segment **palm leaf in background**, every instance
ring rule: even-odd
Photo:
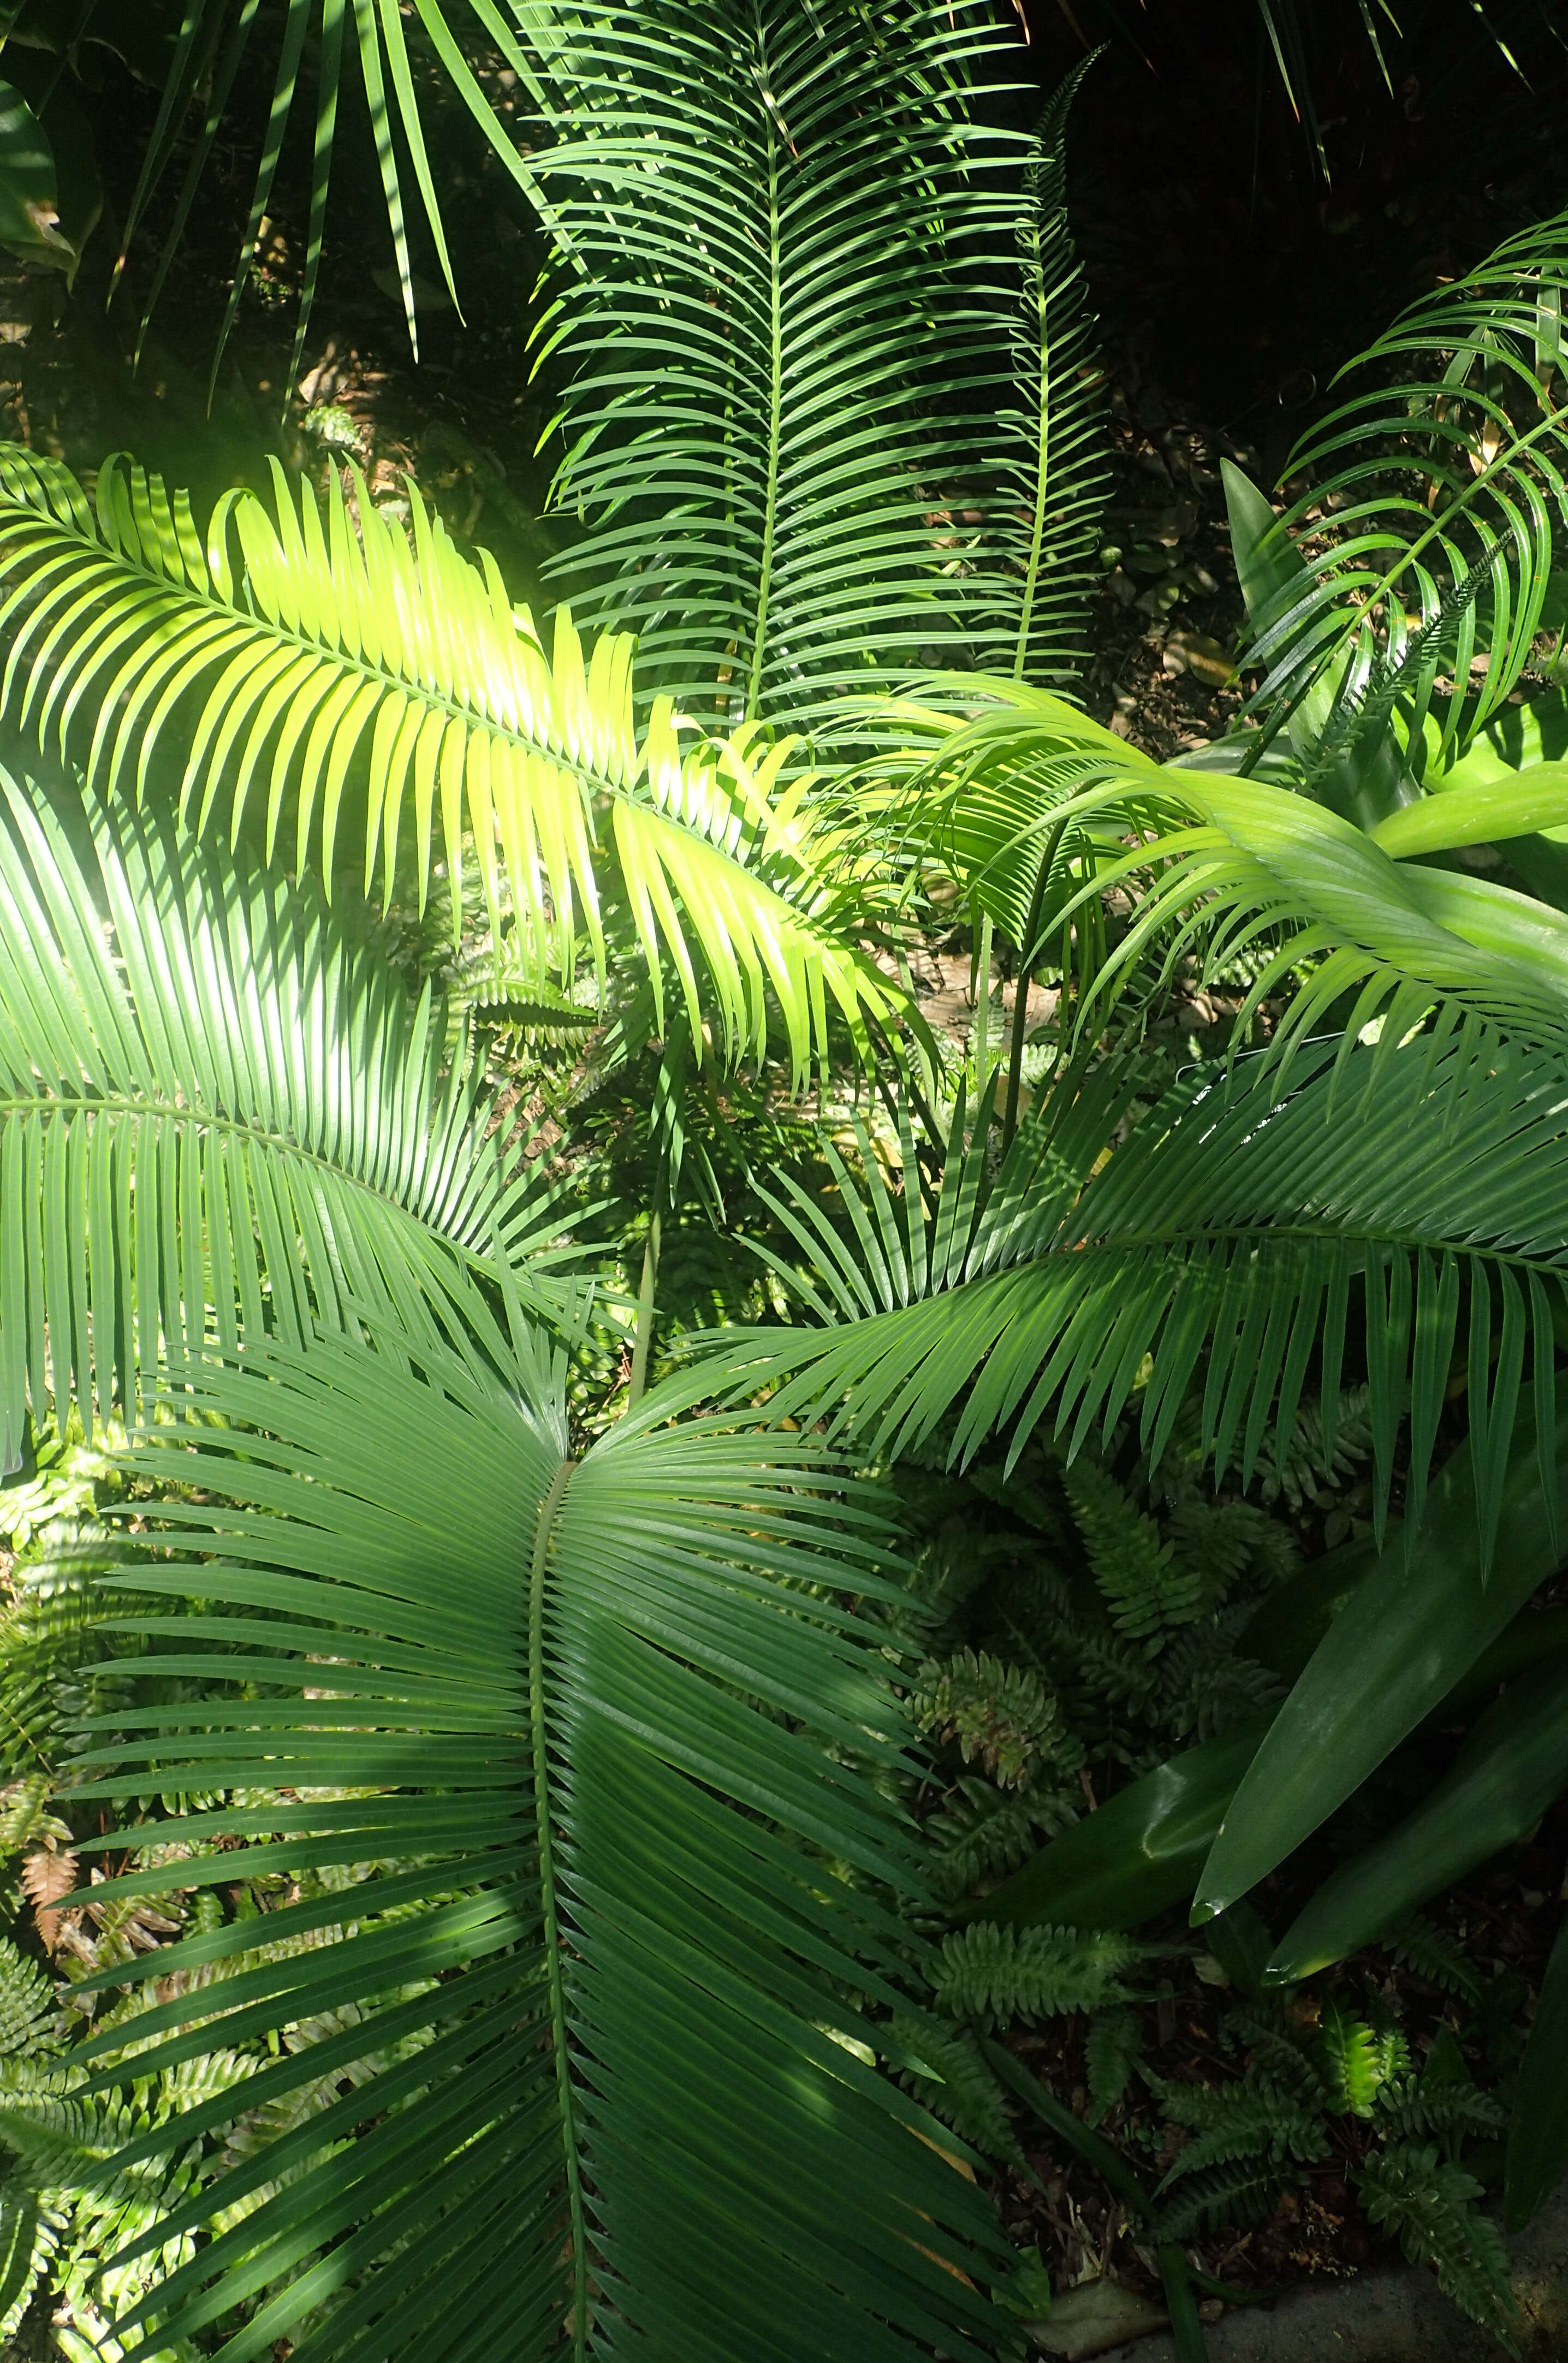
[[[903,1592],[876,1572],[886,1541],[873,1507],[807,1443],[626,1419],[576,1465],[568,1456],[559,1372],[530,1349],[499,1378],[439,1357],[428,1385],[391,1356],[346,1338],[262,1351],[202,1379],[196,1408],[244,1430],[161,1429],[152,1456],[201,1491],[112,1583],[162,1596],[168,1613],[131,1617],[168,1703],[116,1712],[82,1797],[167,1795],[175,1808],[133,1837],[175,1847],[185,1887],[286,1868],[295,1883],[278,1910],[205,1933],[78,1983],[130,1987],[136,2002],[78,2053],[104,2091],[272,2026],[295,2030],[277,2056],[119,2148],[113,2170],[148,2168],[227,2133],[193,2190],[107,2262],[211,2233],[116,2331],[155,2319],[160,2344],[223,2325],[227,2363],[247,2363],[287,2335],[299,2358],[639,2354],[694,2363],[989,2353],[987,2280],[1007,2253],[944,2132],[872,2067],[865,2014],[921,1956],[896,1906],[922,1899],[914,1831],[884,1794],[904,1738],[875,1614]],[[169,1885],[167,1861],[94,1889],[99,1898]],[[177,1792],[228,1798],[182,1812]]]
[[[1251,659],[1267,669],[1252,704],[1272,731],[1301,718],[1307,785],[1349,810],[1343,779],[1360,749],[1375,749],[1396,718],[1412,782],[1447,771],[1504,707],[1529,660],[1551,582],[1554,527],[1568,522],[1561,310],[1568,270],[1568,217],[1559,216],[1511,239],[1468,275],[1418,300],[1347,370],[1362,385],[1315,426],[1292,455],[1286,473],[1309,479],[1261,553],[1253,595]],[[1360,817],[1372,824],[1418,791],[1399,782],[1398,770]]]
[[[551,663],[487,559],[473,566],[415,498],[415,550],[377,513],[356,478],[357,532],[337,482],[323,517],[306,486],[297,511],[280,476],[277,524],[251,494],[227,495],[203,545],[183,499],[138,470],[105,463],[92,510],[68,471],[16,446],[0,448],[0,632],[9,639],[2,698],[45,743],[81,759],[89,785],[106,794],[144,787],[166,761],[183,812],[203,828],[222,800],[234,836],[265,780],[267,857],[286,815],[300,864],[315,844],[328,879],[347,811],[362,838],[367,891],[378,861],[390,893],[409,806],[421,909],[434,840],[444,851],[457,926],[465,849],[477,863],[495,924],[503,880],[538,977],[573,975],[581,937],[604,972],[603,893],[613,880],[662,1017],[667,960],[696,1039],[709,1012],[723,1056],[762,1048],[776,1007],[797,1079],[827,1044],[829,1013],[862,1045],[865,1015],[884,1019],[906,1002],[859,948],[865,898],[830,882],[813,853],[798,782],[787,802],[773,795],[789,745],[763,746],[753,730],[689,746],[664,700],[639,730],[634,709],[630,641],[606,634],[587,661],[568,614],[557,612]]]
[[[270,1329],[287,1341],[355,1326],[363,1313],[393,1319],[427,1350],[453,1338],[506,1357],[500,1305],[562,1314],[568,1297],[539,1251],[552,1225],[547,1198],[526,1173],[510,1184],[487,1107],[460,1063],[444,1071],[444,1029],[428,991],[413,1002],[367,950],[356,950],[311,889],[133,817],[77,814],[78,856],[56,817],[67,802],[0,775],[0,1414],[6,1468],[17,1466],[28,1403],[37,1421],[78,1404],[87,1431],[117,1403],[146,1417],[163,1381],[183,1376],[209,1336],[228,1349]]]
[[[992,1185],[985,1182],[985,1104],[967,1151],[961,1101],[932,1216],[907,1193],[897,1206],[869,1156],[863,1193],[838,1169],[854,1227],[845,1238],[803,1193],[772,1202],[814,1270],[805,1292],[828,1331],[805,1340],[756,1332],[746,1383],[777,1382],[773,1415],[812,1420],[834,1403],[872,1449],[899,1453],[927,1438],[957,1403],[951,1456],[963,1460],[996,1428],[1012,1424],[1014,1458],[1049,1409],[1074,1451],[1097,1426],[1107,1437],[1138,1383],[1143,1443],[1156,1460],[1202,1359],[1202,1451],[1249,1478],[1271,1418],[1287,1449],[1309,1358],[1319,1352],[1324,1435],[1332,1439],[1349,1324],[1363,1332],[1373,1427],[1376,1520],[1383,1529],[1400,1419],[1410,1418],[1407,1535],[1415,1536],[1463,1304],[1483,1570],[1496,1534],[1502,1479],[1530,1348],[1539,1435],[1554,1432],[1552,1322],[1568,1261],[1560,1208],[1568,1172],[1568,1096],[1561,1060],[1516,1046],[1451,1010],[1425,1037],[1359,1048],[1353,1035],[1299,1048],[1290,1091],[1267,1059],[1188,1071],[1106,1159],[1134,1105],[1121,1063],[1106,1063],[1020,1128]],[[1540,1475],[1555,1500],[1555,1462],[1546,1448]]]
[[[867,665],[917,671],[998,627],[982,536],[958,512],[983,517],[1018,271],[1007,250],[1015,209],[1002,176],[1019,145],[979,122],[972,84],[1003,46],[995,11],[982,0],[830,0],[824,8],[654,0],[654,5],[551,8],[550,146],[535,163],[572,265],[539,329],[540,359],[569,372],[560,423],[567,443],[552,497],[591,527],[560,562],[562,580],[590,599],[595,620],[637,631],[645,663],[700,713],[728,717],[806,713],[863,681]]]

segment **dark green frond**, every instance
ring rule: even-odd
[[[1356,2177],[1362,2204],[1372,2223],[1396,2234],[1410,2261],[1435,2267],[1440,2286],[1475,2320],[1512,2348],[1524,2324],[1508,2277],[1507,2254],[1496,2224],[1478,2208],[1483,2187],[1457,2163],[1440,2162],[1435,2147],[1400,2142],[1371,2154]]]
[[[945,1937],[933,1985],[940,2006],[955,2016],[971,2019],[984,2029],[1074,2011],[1091,2011],[1125,1997],[1124,1974],[1146,1955],[1147,1949],[1118,1933],[1042,1925],[1020,1928],[977,1922]]]
[[[876,1570],[886,1542],[873,1512],[812,1446],[628,1420],[574,1465],[553,1381],[525,1364],[504,1384],[445,1363],[440,1393],[361,1345],[324,1337],[303,1357],[272,1349],[204,1380],[206,1424],[157,1431],[152,1456],[201,1498],[168,1503],[150,1555],[128,1541],[128,1591],[160,1594],[167,1613],[130,1619],[149,1642],[148,1672],[182,1683],[113,1718],[81,1797],[220,1792],[213,1808],[151,1818],[87,1851],[181,1842],[180,1882],[201,1890],[286,1866],[295,1886],[267,1915],[213,1926],[83,1982],[140,1988],[140,2005],[81,2052],[106,2089],[285,2025],[297,2031],[236,2091],[208,2093],[114,2151],[117,2174],[247,2124],[193,2190],[106,2261],[161,2251],[172,2263],[116,2335],[154,2318],[168,2343],[222,2326],[228,2363],[246,2363],[288,2335],[302,2357],[491,2357],[501,2319],[516,2353],[637,2351],[685,2363],[912,2357],[932,2347],[979,2363],[990,2315],[974,2277],[993,2278],[1005,2250],[929,2116],[871,2066],[866,2005],[895,2002],[890,1974],[918,1951],[897,1904],[922,1900],[914,1836],[867,1773],[898,1769],[903,1732],[877,1626],[849,1603],[896,1596]],[[170,1876],[152,1865],[96,1891],[146,1893]],[[181,2260],[171,2244],[206,2225],[214,2235]],[[310,2086],[322,2105],[267,2112]]]

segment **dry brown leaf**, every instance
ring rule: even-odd
[[[30,1850],[23,1858],[19,1877],[24,1893],[33,1904],[39,1936],[46,1948],[52,1956],[61,1942],[63,1916],[59,1905],[76,1888],[77,1862],[74,1853],[45,1845]]]

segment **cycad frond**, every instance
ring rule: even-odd
[[[198,849],[149,818],[82,816],[93,854],[75,855],[42,793],[0,778],[0,1414],[14,1466],[29,1400],[37,1420],[78,1403],[86,1430],[115,1403],[148,1411],[161,1363],[176,1375],[209,1333],[228,1347],[270,1329],[295,1339],[379,1312],[420,1341],[466,1337],[505,1352],[490,1288],[540,1311],[554,1299],[549,1281],[514,1271],[515,1253],[539,1221],[526,1180],[511,1190],[474,1082],[441,1071],[442,1028],[428,992],[415,1004],[368,953],[356,951],[311,891],[215,849]]]
[[[973,85],[1004,39],[996,12],[978,0],[646,0],[606,7],[550,0],[545,75],[553,142],[530,162],[551,204],[562,281],[539,332],[541,360],[569,372],[560,422],[567,443],[553,497],[590,527],[560,566],[599,619],[635,630],[653,677],[706,716],[804,716],[876,678],[962,660],[978,626],[995,635],[998,588],[985,574],[984,538],[962,515],[983,517],[1018,271],[1008,250],[1015,205],[998,179],[1023,144],[985,127]]]
[[[1340,404],[1310,430],[1287,464],[1311,484],[1281,521],[1282,545],[1294,527],[1320,537],[1299,576],[1283,582],[1256,622],[1252,658],[1269,668],[1257,702],[1280,716],[1318,691],[1315,768],[1321,770],[1362,728],[1381,728],[1400,698],[1418,777],[1429,753],[1445,765],[1506,703],[1529,657],[1551,575],[1554,538],[1568,525],[1568,438],[1561,398],[1562,291],[1568,283],[1568,216],[1559,216],[1512,237],[1473,271],[1418,299],[1340,377],[1362,372],[1364,390]],[[1440,677],[1452,682],[1451,695],[1434,698]]]
[[[253,2137],[107,2262],[118,2267],[209,2224],[214,2234],[115,2330],[153,2318],[169,2343],[248,2310],[224,2353],[241,2363],[289,2335],[317,2357],[491,2357],[501,2322],[517,2354],[608,2352],[619,2344],[695,2363],[945,2354],[979,2363],[990,2313],[973,2277],[994,2277],[1006,2251],[931,2119],[871,2066],[863,2003],[896,2004],[890,1976],[913,1942],[895,1899],[922,1900],[917,1841],[873,1776],[898,1770],[902,1730],[877,1624],[851,1603],[896,1599],[875,1513],[814,1446],[628,1418],[574,1465],[557,1381],[528,1363],[497,1379],[448,1359],[438,1390],[355,1340],[326,1338],[205,1376],[197,1407],[237,1425],[160,1428],[150,1459],[195,1486],[119,1581],[162,1595],[168,1614],[139,1617],[152,1672],[185,1695],[117,1714],[80,1797],[226,1791],[216,1808],[143,1824],[130,1842],[189,1843],[177,1876],[199,1891],[286,1865],[300,1900],[90,1976],[85,1984],[183,1983],[77,2053],[113,2086],[277,2027],[308,2031],[232,2090],[196,2099],[115,2153],[117,2173],[216,2136],[244,2109]],[[335,2069],[347,2083],[326,2105],[265,2139],[267,2106]],[[152,1867],[97,1891],[148,1892],[171,1875]]]
[[[362,839],[367,892],[379,862],[389,893],[409,819],[421,909],[435,843],[446,860],[456,926],[469,847],[498,933],[501,874],[539,974],[572,976],[582,931],[604,970],[603,898],[613,871],[662,1017],[664,961],[673,966],[699,1037],[706,1002],[728,1057],[766,1042],[771,993],[782,1014],[796,1074],[826,1039],[829,1008],[859,1035],[862,1012],[884,1017],[903,1001],[838,924],[842,898],[812,862],[804,825],[769,802],[788,747],[761,748],[754,731],[683,749],[681,727],[662,700],[640,731],[634,716],[629,639],[606,634],[588,658],[566,612],[558,611],[548,660],[525,610],[513,610],[492,560],[470,564],[413,493],[414,549],[377,511],[355,477],[356,521],[335,476],[323,516],[307,485],[295,504],[278,471],[276,522],[250,493],[226,494],[202,543],[184,496],[111,458],[99,471],[94,513],[69,471],[17,446],[0,446],[0,634],[8,643],[1,701],[46,742],[79,756],[90,784],[110,794],[165,765],[200,827],[221,802],[234,837],[265,785],[267,856],[284,820],[299,867],[314,845],[328,880],[348,812]]]
[[[1466,1022],[1404,1042],[1321,1042],[1298,1051],[1290,1092],[1263,1060],[1188,1073],[1105,1160],[1130,1104],[1129,1077],[1110,1062],[1020,1130],[993,1184],[984,1175],[984,1123],[966,1156],[959,1108],[936,1215],[889,1198],[885,1223],[862,1204],[852,1240],[797,1204],[773,1204],[841,1315],[824,1335],[728,1340],[735,1385],[778,1378],[777,1415],[815,1415],[835,1402],[878,1452],[913,1447],[961,1403],[950,1448],[962,1461],[995,1429],[1014,1422],[1014,1455],[1051,1404],[1074,1451],[1097,1426],[1107,1439],[1148,1355],[1140,1433],[1156,1461],[1202,1359],[1201,1447],[1249,1476],[1272,1415],[1286,1439],[1320,1332],[1325,1437],[1339,1396],[1353,1281],[1365,1350],[1380,1517],[1385,1506],[1399,1419],[1411,1415],[1407,1531],[1416,1531],[1462,1308],[1467,1304],[1473,1452],[1484,1557],[1489,1555],[1529,1337],[1541,1436],[1550,1437],[1554,1388],[1551,1315],[1568,1262],[1560,1207],[1568,1179],[1568,1091],[1562,1065]],[[852,1278],[867,1239],[871,1279]]]
[[[984,669],[1039,682],[1070,671],[1084,625],[1088,573],[1106,481],[1102,445],[1101,416],[1081,271],[1067,225],[1065,146],[1071,104],[1091,61],[1085,60],[1054,92],[1035,128],[1018,237],[1024,297],[1014,339],[1014,377],[1018,406],[998,414],[1007,439],[999,449],[995,533],[1007,573],[1008,594],[994,637],[982,628],[978,654]]]

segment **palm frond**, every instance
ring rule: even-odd
[[[1006,168],[1023,161],[1022,142],[987,127],[976,90],[1006,39],[995,10],[980,0],[646,1],[604,6],[550,0],[547,124],[553,138],[533,166],[554,206],[557,246],[569,268],[538,332],[539,359],[567,379],[558,423],[566,443],[553,497],[589,528],[560,562],[562,578],[598,620],[637,632],[649,675],[706,716],[810,716],[875,673],[919,671],[1009,633],[992,534],[995,416],[1019,285]],[[1062,235],[1055,216],[1047,236],[1051,295],[1063,296]],[[1013,631],[1025,578],[1008,573]]]
[[[1133,1105],[1133,1074],[1108,1061],[1022,1126],[993,1184],[985,1181],[985,1110],[965,1151],[966,1110],[960,1104],[935,1215],[872,1175],[847,1237],[799,1194],[773,1201],[811,1270],[827,1332],[728,1343],[730,1364],[706,1364],[693,1384],[776,1385],[775,1416],[816,1417],[832,1403],[876,1451],[903,1451],[929,1437],[956,1404],[951,1458],[965,1459],[993,1430],[1012,1424],[1014,1459],[1049,1405],[1074,1453],[1097,1426],[1106,1438],[1140,1382],[1141,1436],[1153,1461],[1202,1363],[1201,1450],[1250,1478],[1272,1419],[1286,1450],[1311,1356],[1319,1354],[1323,1437],[1332,1437],[1347,1347],[1365,1348],[1378,1525],[1385,1514],[1399,1419],[1411,1417],[1406,1530],[1415,1535],[1463,1305],[1483,1563],[1496,1530],[1502,1477],[1531,1340],[1538,1433],[1550,1439],[1553,1414],[1552,1317],[1568,1269],[1560,1196],[1568,1181],[1568,1082],[1562,1063],[1451,1016],[1408,1041],[1325,1040],[1299,1049],[1292,1089],[1260,1058],[1184,1075],[1106,1159]]]
[[[1558,216],[1508,239],[1473,272],[1412,304],[1380,338],[1340,373],[1360,383],[1307,434],[1286,468],[1310,483],[1281,520],[1281,540],[1295,534],[1305,566],[1284,577],[1255,622],[1251,657],[1267,670],[1254,703],[1276,725],[1315,693],[1321,706],[1312,775],[1325,774],[1346,746],[1384,730],[1397,704],[1415,775],[1448,766],[1506,704],[1528,661],[1542,617],[1555,540],[1568,523],[1568,424],[1561,335],[1562,292],[1568,282],[1568,216]]]
[[[178,1378],[209,1335],[228,1348],[269,1331],[292,1340],[380,1313],[426,1345],[462,1337],[492,1353],[506,1350],[503,1303],[540,1315],[565,1302],[541,1270],[525,1274],[519,1259],[552,1220],[526,1175],[512,1186],[475,1080],[442,1065],[444,1029],[428,990],[416,1003],[333,921],[314,892],[216,848],[197,849],[165,825],[78,808],[79,856],[44,793],[0,775],[0,1414],[7,1464],[16,1466],[28,1402],[41,1423],[51,1393],[61,1422],[74,1401],[87,1430],[116,1403],[145,1415],[164,1376]]]
[[[227,2363],[245,2363],[287,2335],[301,2357],[492,2357],[500,2323],[512,2353],[641,2351],[690,2363],[945,2355],[980,2363],[1005,2247],[951,2156],[954,2139],[872,2065],[866,2005],[895,2001],[891,1978],[920,1954],[897,1904],[923,1900],[917,1836],[885,1793],[905,1735],[882,1651],[885,1539],[874,1505],[809,1443],[628,1418],[574,1465],[556,1371],[538,1354],[498,1378],[449,1359],[435,1388],[356,1340],[323,1337],[303,1355],[272,1347],[202,1378],[195,1425],[158,1430],[150,1459],[200,1493],[176,1503],[115,1583],[168,1604],[129,1620],[149,1644],[147,1705],[114,1713],[80,1797],[168,1797],[174,1809],[106,1842],[179,1847],[178,1881],[203,1890],[286,1866],[294,1900],[78,1981],[140,1991],[79,2054],[106,2090],[288,2025],[296,2035],[242,2084],[196,2100],[115,2150],[113,2172],[198,2147],[197,2187],[106,2259],[117,2268],[161,2248],[173,2265],[115,2335],[155,2319],[163,2343],[221,2328]],[[94,1890],[100,1898],[168,1884],[168,1857]],[[286,2132],[290,2091],[348,2083]],[[213,2235],[184,2260],[169,2246],[202,2227]],[[222,1792],[208,1811],[177,1810],[189,1792]]]
[[[112,459],[100,470],[92,509],[68,471],[17,446],[0,446],[0,636],[9,641],[0,701],[46,743],[80,757],[89,782],[112,796],[167,766],[183,812],[204,828],[221,802],[235,838],[264,786],[268,858],[287,813],[299,865],[315,844],[328,878],[348,812],[362,835],[367,892],[379,860],[389,893],[409,816],[421,909],[435,841],[445,857],[456,930],[469,848],[497,931],[502,875],[539,975],[572,975],[583,931],[602,973],[606,856],[595,843],[600,830],[662,1016],[667,961],[700,1039],[705,1003],[728,1056],[763,1045],[776,1004],[797,1075],[826,1040],[829,1008],[863,1041],[863,1016],[887,1017],[903,999],[860,950],[843,898],[815,862],[803,818],[789,818],[773,794],[788,746],[762,747],[754,730],[683,749],[681,726],[662,700],[639,733],[634,716],[629,639],[606,634],[587,659],[568,614],[558,611],[550,661],[525,610],[513,610],[493,561],[467,562],[413,493],[413,550],[353,477],[354,516],[336,478],[323,516],[306,485],[296,508],[279,471],[276,524],[252,494],[226,494],[202,543],[184,496]]]
[[[1086,60],[1055,90],[1035,128],[1018,237],[1024,294],[1014,336],[1013,371],[1018,406],[997,414],[1007,438],[996,453],[995,532],[1007,594],[995,632],[976,631],[977,654],[981,667],[1039,683],[1074,671],[1087,606],[1088,563],[1096,538],[1106,483],[1100,402],[1080,263],[1073,248],[1067,219],[1065,150],[1070,106],[1091,60]]]

